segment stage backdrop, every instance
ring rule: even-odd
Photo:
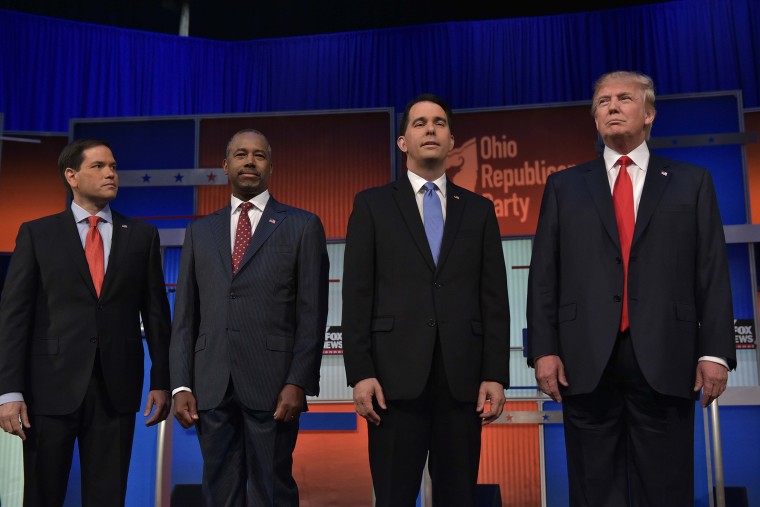
[[[331,276],[330,325],[339,327],[343,237],[353,195],[367,186],[385,183],[401,173],[401,159],[396,149],[393,113],[387,109],[254,115],[129,118],[72,121],[71,137],[94,136],[110,140],[119,163],[122,187],[113,207],[134,216],[141,217],[161,227],[164,242],[165,269],[170,301],[179,260],[181,233],[188,222],[227,204],[230,190],[220,170],[226,139],[240,127],[256,127],[269,136],[274,151],[273,194],[281,200],[315,211],[323,218],[330,238]],[[492,198],[497,206],[509,276],[512,317],[512,380],[510,416],[484,432],[489,451],[483,454],[480,482],[499,483],[504,504],[540,505],[542,465],[547,478],[547,498],[562,502],[564,468],[560,424],[525,423],[524,414],[545,415],[538,404],[519,400],[537,395],[522,354],[521,332],[524,325],[524,302],[531,243],[546,175],[597,155],[598,144],[587,104],[575,103],[517,108],[456,110],[456,149],[449,161],[449,176],[458,183]],[[707,166],[715,178],[724,225],[746,224],[749,210],[744,187],[741,108],[736,93],[660,97],[651,146],[655,152]],[[359,473],[359,498],[368,498],[367,471],[348,459],[341,469],[313,467],[301,459],[320,454],[320,445],[340,439],[354,457],[365,455],[362,420],[348,425],[339,405],[323,407],[333,419],[311,414],[296,454],[298,479],[308,485],[306,502],[335,497],[332,475]],[[151,501],[155,482],[155,432],[138,427],[128,501],[132,506]],[[756,320],[750,247],[741,243],[729,245],[736,317]],[[174,425],[173,484],[199,481],[199,458],[195,435]],[[323,360],[323,400],[342,402],[349,399],[338,345]],[[23,169],[17,177],[24,181],[29,157],[38,154],[39,180],[57,184],[56,149],[46,153],[15,143],[13,148],[26,153],[10,165]],[[749,458],[740,444],[733,453],[724,455],[733,484],[750,484],[746,470],[757,469],[757,456]],[[757,350],[740,350],[740,368],[730,376],[731,386],[757,386]],[[704,499],[706,487],[705,463],[697,459],[697,497]],[[76,505],[77,468],[72,471],[71,505]],[[705,454],[704,443],[697,439],[698,456]],[[45,202],[46,192],[29,193]],[[6,224],[14,238],[18,224]],[[538,443],[543,432],[545,448]],[[4,143],[4,158],[10,143]],[[337,342],[337,330],[330,339]]]

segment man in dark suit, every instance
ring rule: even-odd
[[[693,506],[693,430],[695,402],[702,390],[701,405],[707,406],[725,390],[729,369],[735,368],[732,303],[724,235],[712,179],[707,169],[650,154],[647,144],[655,114],[654,82],[646,75],[621,71],[604,75],[596,82],[591,111],[605,145],[603,157],[551,175],[546,182],[530,267],[527,311],[529,360],[541,390],[563,405],[571,506]]]
[[[377,507],[414,506],[427,458],[432,482],[433,502],[435,506],[475,506],[482,425],[491,423],[501,415],[509,380],[509,313],[505,262],[493,203],[450,182],[445,176],[445,160],[454,145],[451,108],[441,98],[427,93],[412,100],[403,113],[397,145],[407,158],[407,174],[386,186],[365,190],[356,196],[348,226],[344,266],[343,307],[344,362],[357,413],[368,421],[369,457]],[[443,239],[428,227],[439,221]]]
[[[327,317],[328,267],[325,233],[320,219],[311,213],[279,203],[269,193],[268,184],[272,169],[271,145],[263,134],[254,130],[240,130],[229,140],[223,165],[232,187],[231,205],[191,224],[186,230],[178,280],[171,348],[171,375],[176,417],[184,428],[196,424],[203,460],[203,496],[208,507],[244,505],[298,506],[298,488],[292,476],[292,454],[297,440],[299,414],[307,409],[306,395],[318,396],[321,359]]]
[[[28,506],[60,506],[64,503],[74,444],[78,439],[81,467],[83,506],[109,506],[124,505],[136,413],[139,409],[145,366],[140,318],[151,357],[150,388],[144,411],[147,427],[164,420],[170,411],[168,358],[170,329],[170,316],[163,275],[158,232],[154,226],[123,216],[108,206],[119,190],[116,162],[107,142],[84,138],[66,145],[59,158],[59,171],[73,198],[70,208],[61,213],[21,224],[0,303],[0,427],[22,438],[25,471],[24,504]],[[86,255],[87,235],[98,238],[100,275],[93,275]],[[90,228],[90,216],[96,224]]]

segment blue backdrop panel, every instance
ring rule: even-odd
[[[748,223],[748,207],[746,199],[744,162],[742,144],[721,144],[721,134],[738,134],[742,128],[739,96],[733,93],[677,97],[667,97],[656,102],[657,113],[652,132],[652,137],[659,141],[663,138],[671,138],[669,144],[673,147],[653,149],[660,155],[695,164],[709,169],[714,181],[722,219],[725,226]],[[728,245],[729,261],[735,318],[754,319],[754,288],[750,274],[750,263],[749,252],[746,245]],[[682,136],[705,136],[698,141],[706,145],[682,146],[690,141]]]
[[[112,207],[125,215],[145,220],[159,228],[185,228],[195,215],[195,187],[188,186],[180,187],[153,187],[149,188],[133,187],[120,187],[117,198],[112,201]]]
[[[178,276],[178,272],[181,255],[181,247],[167,247],[163,249],[164,277],[167,288],[167,295],[169,302],[173,322],[174,309],[174,305],[176,297],[176,285]]]
[[[301,414],[299,424],[300,430],[331,431],[357,431],[357,417],[355,412],[306,412]]]
[[[544,438],[544,452],[546,480],[546,506],[558,506],[569,505],[569,489],[565,445],[564,424],[543,424]],[[549,401],[543,404],[543,411],[562,411],[561,404]]]
[[[200,448],[195,426],[185,430],[172,415],[171,417],[173,426],[172,445],[172,456],[171,479],[172,489],[179,484],[201,484],[202,480],[202,460]]]
[[[104,120],[72,120],[71,131],[73,138],[94,137],[107,140],[111,145],[120,170],[161,169],[187,169],[196,167],[195,139],[196,119],[119,119]],[[121,185],[116,199],[112,203],[113,208],[126,215],[144,219],[160,228],[184,228],[194,215],[195,192],[193,186],[161,187],[126,187]]]
[[[742,156],[741,145],[734,145],[706,146],[697,147],[664,149],[660,148],[652,150],[663,156],[698,165],[709,169],[713,178],[720,209],[723,225],[747,224],[747,207],[744,190],[743,160]]]
[[[656,105],[657,113],[654,123],[652,135],[657,137],[668,136],[701,135],[707,133],[734,133],[740,131],[740,97],[737,93],[726,92],[724,93],[685,95],[681,96],[673,95],[657,98]]]
[[[725,94],[661,99],[656,102],[657,113],[652,130],[652,138],[723,134],[738,134],[741,130],[739,97],[735,94]],[[678,141],[674,140],[671,148],[657,148],[653,150],[660,155],[695,164],[709,169],[714,180],[722,218],[724,225],[741,224],[747,223],[747,206],[745,192],[744,163],[740,144],[717,144],[719,137],[708,138],[704,141],[709,144],[713,138],[714,145],[680,147]]]
[[[747,487],[748,505],[753,506],[760,505],[760,483],[757,479],[760,468],[760,434],[757,430],[760,425],[760,406],[723,406],[719,407],[722,441],[725,482],[726,487]]]
[[[727,246],[731,278],[732,298],[734,310],[734,317],[738,319],[754,319],[754,305],[752,279],[750,271],[749,247],[745,244],[729,244]]]

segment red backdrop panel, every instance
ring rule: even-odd
[[[15,248],[15,240],[20,226],[23,222],[63,211],[67,205],[65,188],[58,172],[57,162],[59,154],[68,141],[67,136],[16,135],[12,136],[39,140],[40,144],[14,141],[2,141],[2,158],[0,162],[0,214],[3,218],[0,224],[0,252],[12,252]]]
[[[456,183],[493,200],[502,236],[534,235],[546,177],[551,173],[596,157],[595,144],[597,136],[593,119],[588,105],[564,106],[501,110],[455,112],[454,125],[455,148],[450,154],[447,163],[447,175]]]
[[[254,128],[265,134],[269,140],[273,150],[273,169],[270,184],[270,192],[279,201],[314,212],[322,219],[328,238],[344,238],[355,193],[371,186],[381,185],[390,181],[392,172],[391,147],[395,147],[392,139],[390,111],[369,112],[211,118],[201,120],[200,128],[199,167],[221,167],[227,142],[236,131],[245,128]],[[198,215],[207,214],[229,203],[229,189],[223,190],[199,187]]]

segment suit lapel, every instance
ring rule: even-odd
[[[586,184],[601,220],[609,236],[618,248],[620,247],[619,234],[616,221],[609,183],[603,158],[599,159],[591,163],[585,176]]]
[[[460,227],[465,208],[462,188],[454,184],[447,179],[446,214],[443,237],[439,256],[438,269],[443,265],[450,251],[454,244],[457,233]]]
[[[225,273],[232,279],[231,240],[231,229],[230,225],[231,217],[231,204],[215,212],[211,219],[210,226],[213,242],[219,254],[220,261],[224,267]]]
[[[668,170],[669,162],[654,154],[650,154],[650,161],[646,173],[644,185],[638,208],[632,242],[632,248],[643,234],[650,222],[656,208],[670,179]]]
[[[287,218],[287,208],[282,205],[272,197],[270,197],[258,223],[238,269],[239,273],[255,255],[270,236]]]
[[[435,265],[417,204],[411,183],[405,174],[393,184],[393,196],[404,221],[416,245],[428,264],[431,270],[435,271]],[[444,239],[446,233],[444,227]]]
[[[101,291],[101,297],[111,285],[115,283],[115,280],[118,275],[118,267],[121,262],[125,262],[126,252],[127,247],[131,233],[131,230],[125,222],[124,217],[113,210],[111,210],[113,220],[112,231],[111,246],[108,259],[108,267],[106,270]]]
[[[91,276],[76,222],[73,214],[69,208],[56,216],[61,223],[56,232],[60,238],[60,243],[68,254],[71,260],[82,278],[83,282],[88,288],[94,297],[97,298],[97,294]]]

